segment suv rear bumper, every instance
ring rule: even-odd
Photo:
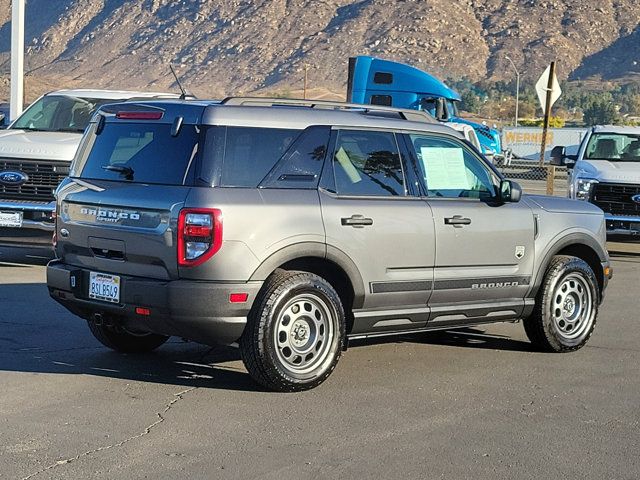
[[[166,281],[121,275],[121,304],[114,304],[88,299],[89,270],[70,266],[54,259],[47,267],[47,283],[50,295],[74,314],[86,319],[97,318],[135,330],[182,337],[209,345],[230,344],[238,340],[242,334],[250,308],[263,282],[237,283],[223,283],[182,280]],[[231,293],[248,293],[247,301],[242,303],[230,303]],[[136,314],[136,308],[149,309],[149,315]]]
[[[18,228],[10,227],[0,227],[0,245],[34,247],[47,247],[52,248],[52,237],[55,227],[53,216],[55,209],[55,202],[24,201],[0,199],[0,212],[22,212],[23,217],[22,226]]]

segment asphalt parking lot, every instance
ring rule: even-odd
[[[211,348],[174,339],[151,355],[129,356],[109,352],[95,341],[84,324],[48,299],[43,266],[16,266],[20,254],[5,251],[0,258],[0,479],[226,478],[297,479],[374,478],[517,479],[636,479],[640,477],[640,294],[640,257],[623,245],[612,245],[609,249],[628,252],[614,254],[615,273],[590,344],[573,354],[543,354],[532,351],[520,324],[508,324],[359,344],[347,350],[333,376],[317,390],[298,394],[277,394],[261,391],[250,381],[234,348]]]

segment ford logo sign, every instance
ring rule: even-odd
[[[636,203],[640,203],[640,194],[636,195],[635,195],[630,199]]]
[[[0,174],[0,184],[8,186],[19,186],[27,182],[29,177],[24,173],[17,171],[2,171]]]

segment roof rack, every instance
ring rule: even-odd
[[[227,97],[220,103],[224,105],[241,106],[295,106],[312,108],[317,109],[342,110],[361,112],[367,114],[386,116],[393,113],[403,120],[427,123],[438,123],[436,119],[424,111],[398,108],[374,105],[358,104],[334,101],[281,98],[255,97]]]
[[[180,99],[178,94],[173,95],[173,94],[160,93],[156,95],[144,96],[130,97],[123,100],[123,102],[139,102],[143,101],[164,100],[176,100]],[[197,98],[192,95],[188,95],[185,100],[196,100]]]

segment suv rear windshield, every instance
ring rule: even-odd
[[[175,137],[171,135],[172,125],[153,123],[107,123],[100,135],[95,135],[95,125],[90,132],[85,145],[81,146],[77,161],[71,174],[87,179],[119,181],[172,185],[182,185],[186,183],[198,151],[200,133],[195,125],[184,125]]]
[[[120,100],[107,99],[82,98],[64,95],[46,95],[38,100],[27,109],[15,122],[11,129],[19,129],[37,131],[62,132],[73,132],[82,133],[88,125],[93,113],[102,105],[119,101]]]

